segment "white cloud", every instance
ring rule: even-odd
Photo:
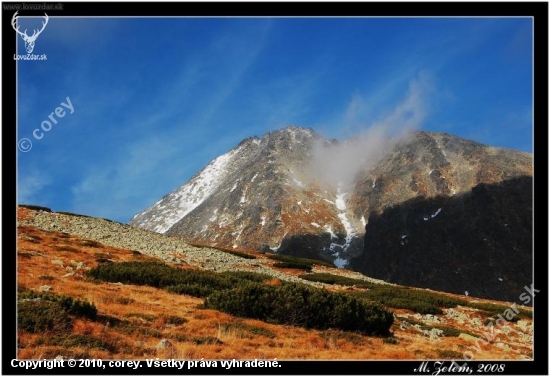
[[[43,172],[35,169],[32,173],[27,173],[23,176],[19,175],[18,180],[17,191],[18,203],[23,204],[40,204],[44,202],[40,196],[40,192],[52,182],[52,178]]]
[[[367,114],[365,108],[369,105],[358,95],[354,95],[345,112],[345,118],[352,128],[357,128],[362,124],[364,125],[359,135],[348,140],[327,145],[320,143],[315,146],[311,169],[314,177],[324,183],[334,186],[340,183],[349,185],[359,172],[370,167],[391,151],[396,142],[407,135],[411,130],[419,129],[426,116],[428,108],[426,97],[433,89],[432,80],[425,74],[421,74],[418,79],[412,80],[409,85],[409,90],[407,95],[392,111],[385,114],[376,121],[368,125],[363,117]]]

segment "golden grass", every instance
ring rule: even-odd
[[[387,344],[380,338],[332,330],[320,331],[288,326],[270,324],[250,319],[242,319],[217,311],[197,308],[204,300],[190,296],[173,294],[151,287],[92,282],[83,275],[84,269],[98,265],[98,259],[106,258],[115,262],[137,260],[150,260],[155,258],[102,244],[98,247],[82,245],[82,238],[57,232],[49,232],[21,225],[18,229],[18,286],[36,290],[43,285],[52,286],[52,292],[90,301],[97,306],[99,318],[95,321],[75,317],[71,334],[87,335],[109,343],[116,349],[112,352],[96,348],[53,346],[39,343],[49,334],[32,334],[19,330],[18,337],[20,350],[18,356],[22,359],[51,358],[61,355],[68,357],[124,359],[143,359],[152,357],[184,359],[251,359],[306,360],[419,359],[439,359],[438,350],[451,350],[463,353],[472,343],[460,338],[445,338],[435,341],[410,330],[402,331],[397,323],[391,328],[399,344]],[[481,346],[482,351],[475,358],[502,359],[506,356],[516,360],[520,354],[531,355],[533,350],[524,347],[517,353],[509,353],[490,344]],[[161,350],[155,348],[161,339],[169,339],[173,347]],[[175,325],[170,323],[168,316],[183,317],[187,322]],[[31,216],[28,210],[19,208],[19,218]],[[77,251],[60,250],[60,244],[72,247]],[[280,285],[281,280],[273,278],[267,284]],[[85,262],[85,268],[77,268],[74,262]],[[72,267],[75,275],[69,277],[67,267]],[[53,264],[51,260],[61,260],[64,266]],[[293,274],[297,272],[280,269],[281,272]],[[396,311],[399,316],[408,311]],[[257,258],[267,259],[258,253]]]

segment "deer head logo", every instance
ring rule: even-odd
[[[18,11],[16,11],[12,18],[12,25],[15,31],[21,36],[25,43],[25,48],[28,54],[33,52],[35,41],[46,26],[48,22],[48,17],[45,12],[45,22],[41,23],[43,24],[42,29],[38,31],[35,29],[31,37],[26,34],[27,29],[23,32],[19,32],[19,26],[16,26],[17,21],[18,17],[17,15]]]

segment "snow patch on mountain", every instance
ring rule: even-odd
[[[332,229],[333,228],[329,226],[325,226],[325,228],[330,235],[331,241],[332,239],[336,239],[338,238],[335,234]]]
[[[436,139],[436,144],[438,148],[442,153],[444,157],[448,157],[447,156],[446,152],[442,149],[438,141]]]
[[[300,187],[305,188],[306,186],[305,184],[294,177],[293,176],[293,180],[296,185]]]
[[[235,239],[233,246],[232,244],[233,249],[234,249],[238,248],[238,241],[243,231],[244,227],[237,232],[236,231],[237,237]],[[235,232],[233,232],[233,235],[235,235]]]
[[[209,219],[210,222],[216,221],[218,216],[217,215],[218,209],[215,209],[212,216]],[[155,215],[152,216],[155,217]]]
[[[274,247],[275,248],[271,247],[270,248],[273,252],[277,253],[282,244],[282,242],[287,234],[289,233],[287,232],[286,232],[281,239],[281,240],[278,246]]]
[[[136,225],[157,232],[161,233],[165,232],[176,223],[200,205],[213,193],[220,184],[225,173],[227,166],[235,155],[242,149],[239,147],[211,161],[207,166],[188,182],[172,193],[168,195],[156,204],[144,211],[136,215],[131,221]],[[148,214],[153,214],[158,217],[158,221],[147,221]]]
[[[340,220],[346,232],[345,242],[343,245],[334,243],[330,244],[330,250],[334,252],[332,255],[336,258],[334,262],[339,268],[343,268],[347,265],[348,261],[343,258],[340,254],[340,249],[342,252],[346,252],[350,245],[352,240],[356,235],[356,232],[352,225],[347,216],[347,208],[346,204],[345,197],[347,193],[342,191],[341,185],[339,183],[337,190],[336,199],[335,203],[336,207],[339,212],[337,216]]]
[[[339,268],[345,268],[345,267],[348,263],[348,261],[339,257],[337,257],[333,262],[335,266],[337,266]]]
[[[439,214],[442,210],[442,208],[439,208],[436,212],[428,217],[426,216],[423,217],[424,221],[428,221],[431,218],[432,219],[439,215]]]

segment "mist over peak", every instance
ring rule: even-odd
[[[433,80],[423,72],[418,79],[411,80],[406,97],[393,108],[379,119],[370,123],[365,119],[358,119],[366,116],[368,104],[359,96],[354,96],[348,107],[342,128],[348,130],[355,130],[355,135],[344,141],[328,141],[318,140],[314,145],[311,163],[311,174],[322,183],[331,187],[346,186],[352,183],[359,172],[367,170],[394,150],[397,143],[406,141],[414,130],[419,130],[427,115],[427,95],[434,92]]]

